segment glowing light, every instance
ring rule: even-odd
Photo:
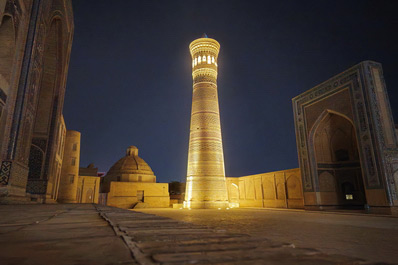
[[[183,208],[186,208],[191,209],[192,192],[192,177],[187,177],[187,184],[186,195],[186,199],[183,204]]]
[[[201,56],[199,56],[198,59],[198,63],[201,63]]]
[[[210,64],[211,64],[211,59],[210,54],[207,58],[207,63]]]
[[[203,56],[202,61],[205,62],[206,60],[206,56]]]
[[[230,202],[229,204],[229,208],[239,208],[239,203],[234,202]]]
[[[193,59],[192,62],[192,68],[193,68],[195,64],[194,65],[195,61]]]
[[[218,67],[217,61],[216,63],[215,61],[215,66]]]
[[[215,59],[213,55],[212,59],[212,63],[215,63]]]
[[[197,58],[195,58],[194,63],[196,67],[197,64]]]

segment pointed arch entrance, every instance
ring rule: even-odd
[[[366,203],[366,199],[362,175],[361,164],[359,156],[355,127],[350,119],[339,113],[328,110],[321,114],[310,135],[312,146],[311,150],[312,160],[315,164],[314,169],[315,183],[319,192],[319,205],[344,207],[363,207]]]

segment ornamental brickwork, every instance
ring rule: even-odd
[[[228,207],[228,198],[225,175],[224,162],[219,110],[217,86],[217,72],[218,66],[217,62],[220,46],[216,40],[206,37],[194,40],[190,45],[190,49],[192,60],[193,91],[190,130],[186,192],[184,206],[186,208],[223,208]]]
[[[371,210],[377,211],[396,212],[398,206],[395,171],[397,167],[398,142],[395,130],[381,64],[371,61],[364,61],[357,65],[294,98],[293,103],[298,153],[306,208],[318,208],[363,205]]]
[[[29,200],[33,197],[39,201],[56,200],[60,181],[65,127],[62,118],[62,113],[68,68],[74,29],[73,14],[71,0],[6,0],[0,2],[0,162],[0,192],[3,196],[20,197]]]

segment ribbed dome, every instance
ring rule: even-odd
[[[138,148],[134,146],[131,146],[127,149],[126,156],[117,161],[110,169],[107,174],[108,175],[134,174],[136,174],[155,175],[150,167],[143,159],[138,156]]]

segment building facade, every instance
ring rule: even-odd
[[[79,174],[77,182],[78,182],[77,186],[76,195],[76,203],[99,203],[99,194],[100,189],[101,181],[100,173],[98,173],[98,168],[95,168],[93,164],[91,164],[86,167],[79,167]]]
[[[294,98],[293,102],[298,154],[302,177],[305,206],[308,209],[349,208],[366,208],[374,212],[397,213],[398,145],[396,133],[384,80],[381,64],[370,61],[365,61],[357,65]]]
[[[304,200],[302,188],[301,174],[299,168],[284,170],[234,178],[228,177],[227,180],[228,194],[231,207],[253,207],[276,208],[289,208],[300,209],[304,208]]]
[[[170,206],[170,200],[167,183],[156,183],[156,177],[150,166],[140,157],[138,155],[138,148],[134,146],[127,147],[126,155],[117,161],[109,170],[103,179],[103,183],[101,185],[101,196],[105,198],[100,201],[104,204],[121,208],[162,208]]]
[[[0,112],[0,188],[1,200],[30,198],[43,201],[57,199],[62,163],[63,144],[65,135],[65,125],[62,116],[66,80],[74,28],[71,0],[0,0]]]
[[[223,150],[218,99],[217,81],[218,57],[220,45],[216,40],[209,38],[205,35],[204,37],[194,40],[189,46],[192,59],[193,92],[190,131],[187,174],[186,189],[184,205],[185,208],[225,208],[229,206],[225,175]]]

